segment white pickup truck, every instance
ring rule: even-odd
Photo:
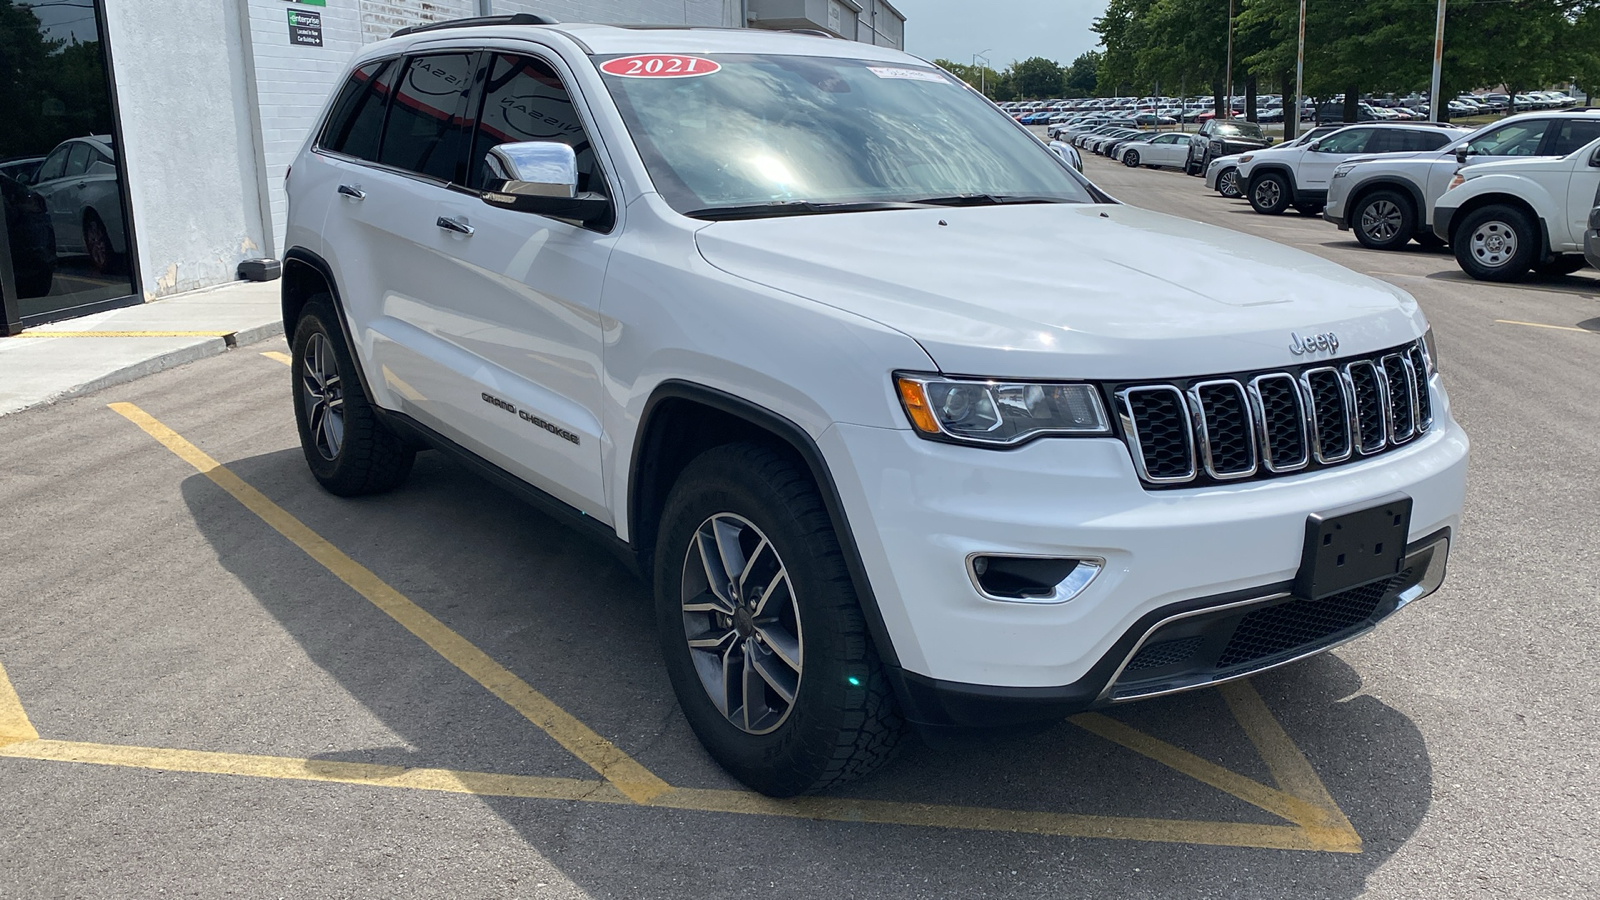
[[[1462,169],[1435,205],[1432,218],[1435,235],[1451,244],[1461,268],[1476,279],[1491,281],[1515,281],[1532,269],[1542,274],[1572,274],[1587,265],[1583,252],[1589,216],[1600,190],[1600,139],[1562,157],[1525,159],[1479,164]]]

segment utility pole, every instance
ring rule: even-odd
[[[1231,119],[1232,115],[1231,105],[1232,101],[1233,55],[1233,42],[1232,37],[1234,14],[1234,0],[1229,0],[1229,8],[1227,24],[1227,70],[1225,80],[1225,90],[1226,94],[1224,112],[1224,117]]]
[[[1440,110],[1444,100],[1440,97],[1442,58],[1446,10],[1446,0],[1438,0],[1430,101],[1430,122],[1440,122]]]
[[[1303,71],[1306,19],[1306,0],[1300,0],[1299,9],[1299,20],[1295,88],[1293,120],[1294,126],[1294,135],[1299,136],[1301,124],[1300,119],[1303,91]]]

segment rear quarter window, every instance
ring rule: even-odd
[[[357,67],[340,91],[319,140],[319,145],[325,149],[367,160],[376,160],[383,118],[393,74],[397,67],[394,60],[380,60]]]

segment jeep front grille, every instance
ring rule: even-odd
[[[1123,432],[1142,482],[1158,488],[1271,477],[1344,463],[1391,450],[1427,432],[1433,424],[1425,351],[1418,341],[1400,348],[1293,369],[1205,377],[1152,384],[1126,383],[1106,385],[1117,402]]]

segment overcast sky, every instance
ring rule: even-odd
[[[1107,0],[890,0],[906,17],[906,50],[919,56],[971,63],[972,55],[986,50],[994,70],[1003,70],[1009,63],[1038,55],[1066,64],[1084,52],[1096,48],[1098,36],[1090,30],[1091,21],[1104,12]]]

